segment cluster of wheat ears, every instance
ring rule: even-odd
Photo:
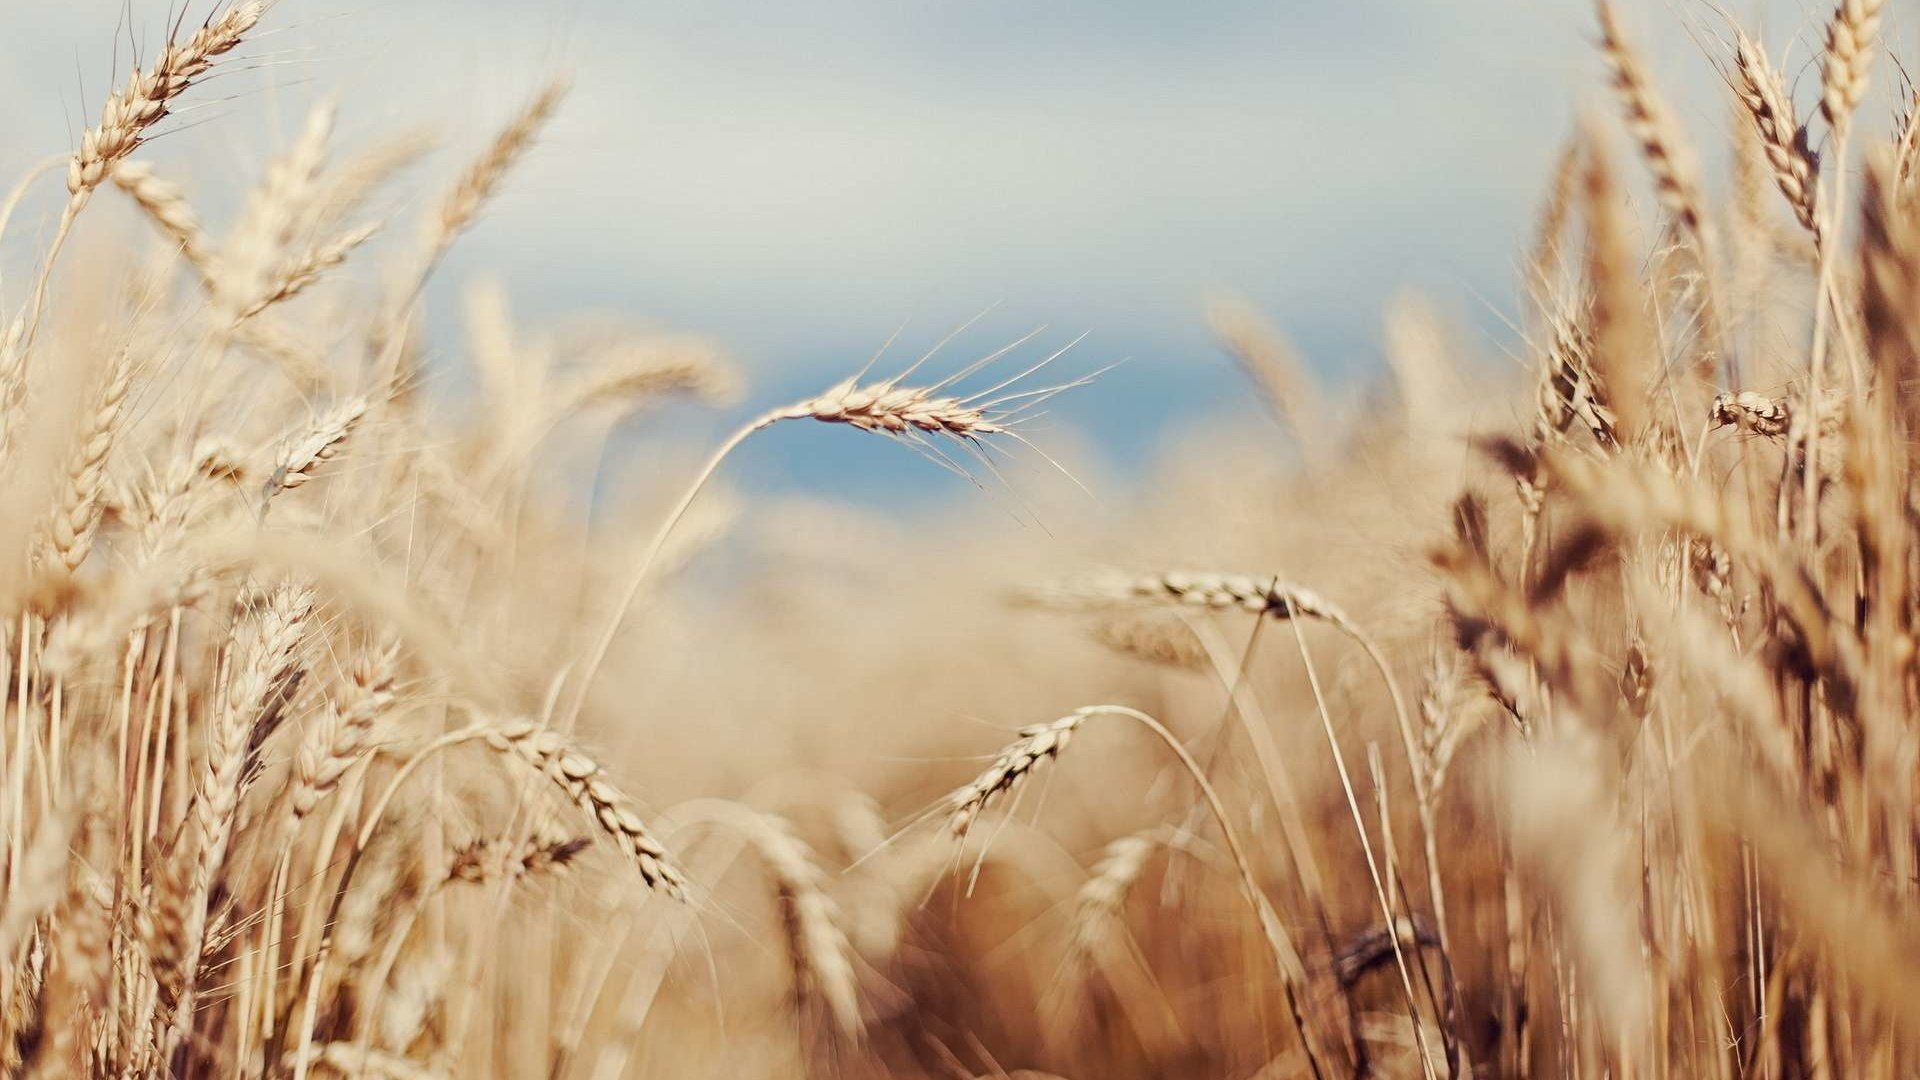
[[[1598,48],[1645,177],[1623,167],[1616,124],[1583,123],[1559,160],[1525,267],[1522,349],[1534,375],[1504,424],[1463,407],[1447,334],[1418,302],[1396,304],[1386,329],[1398,400],[1331,409],[1276,333],[1239,305],[1211,317],[1288,436],[1213,446],[1149,493],[1117,550],[1144,570],[1081,572],[954,537],[936,574],[814,604],[797,573],[689,605],[673,576],[719,529],[712,481],[736,446],[786,420],[885,436],[960,472],[988,474],[1037,406],[1065,388],[999,350],[941,377],[870,370],[744,423],[684,488],[609,527],[604,494],[574,514],[557,468],[601,458],[614,423],[671,395],[721,402],[737,391],[723,356],[702,338],[614,326],[576,334],[520,334],[497,291],[475,287],[467,316],[475,416],[435,401],[420,308],[430,277],[562,106],[564,83],[545,86],[443,189],[371,298],[335,272],[376,250],[373,200],[424,148],[404,137],[336,161],[328,107],[317,106],[220,233],[142,148],[203,78],[246,54],[269,7],[249,0],[184,27],[111,93],[74,151],[27,175],[0,206],[0,223],[63,164],[67,194],[0,351],[0,1073],[45,1077],[1194,1076],[1897,1077],[1920,1067],[1920,544],[1920,395],[1920,92],[1878,141],[1853,124],[1879,66],[1881,0],[1840,0],[1820,41],[1817,106],[1798,105],[1763,46],[1730,21],[1707,39],[1737,131],[1727,205],[1710,203],[1681,125],[1607,0],[1598,4]],[[992,686],[1029,715],[980,772],[892,750],[981,753],[982,736],[929,698]],[[87,261],[86,227],[117,194],[146,224],[107,244],[156,252]],[[762,776],[757,764],[805,745],[807,767]],[[1241,571],[1169,572],[1169,550]],[[771,682],[757,716],[721,715]],[[1643,182],[1655,213],[1628,211]]]

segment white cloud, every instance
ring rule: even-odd
[[[305,99],[337,88],[349,136],[426,122],[444,137],[443,176],[550,70],[571,68],[577,94],[451,270],[498,267],[533,308],[586,304],[659,314],[719,333],[768,367],[840,362],[914,316],[930,333],[1000,299],[1009,323],[1047,319],[1096,330],[1096,350],[1141,355],[1149,386],[1156,366],[1209,356],[1195,302],[1210,287],[1243,288],[1342,364],[1368,348],[1378,303],[1402,280],[1500,301],[1548,164],[1571,119],[1576,92],[1600,97],[1588,6],[1579,0],[1351,0],[1336,4],[980,0],[969,4],[829,0],[793,5],[721,0],[699,5],[580,0],[553,3],[279,0],[251,53],[260,64],[198,90],[197,126],[154,145],[152,157],[205,191],[245,180],[273,130],[294,127]],[[0,160],[7,173],[67,142],[99,98],[124,0],[14,4],[0,48],[0,85],[11,104]],[[1726,113],[1682,20],[1710,30],[1700,16],[1649,3],[1629,20],[1653,48],[1661,77],[1690,91],[1687,119],[1714,146]],[[131,0],[149,54],[167,5]],[[1799,25],[1795,8],[1773,25]]]

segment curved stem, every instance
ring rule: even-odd
[[[1254,912],[1282,975],[1282,981],[1292,1018],[1302,1041],[1302,1048],[1316,1077],[1324,1076],[1301,1010],[1296,987],[1302,969],[1299,956],[1257,883],[1251,864],[1217,792],[1201,767],[1181,741],[1157,719],[1146,713],[1126,706],[1100,705],[1085,710],[1087,715],[1108,714],[1132,719],[1144,726],[1165,744],[1194,779],[1221,830],[1230,855],[1237,869],[1244,898]]]
[[[44,159],[28,170],[8,193],[4,201],[0,203],[0,238],[3,238],[13,213],[33,182],[51,170],[67,163],[70,159],[70,155],[64,153]]]
[[[1454,970],[1447,923],[1444,890],[1438,867],[1437,834],[1432,793],[1419,750],[1419,745],[1405,701],[1383,652],[1372,638],[1343,617],[1328,617],[1327,621],[1360,646],[1376,669],[1389,694],[1413,781],[1416,807],[1422,831],[1423,853],[1428,885],[1441,952],[1449,983],[1449,1002],[1457,998],[1458,988],[1452,984]],[[1325,712],[1316,677],[1302,637],[1301,648],[1315,695],[1324,719]],[[1340,758],[1337,744],[1332,744],[1343,781],[1347,779],[1344,762]],[[1453,1035],[1450,1029],[1445,1033],[1449,1043],[1449,1068],[1453,1071]],[[1356,805],[1354,812],[1363,843],[1368,841]],[[1392,913],[1387,909],[1386,916],[1390,930],[1393,923]],[[1373,859],[1370,849],[1367,853],[1371,870]],[[1379,875],[1375,870],[1375,881],[1379,885]]]
[[[1370,638],[1352,628],[1347,628],[1350,636],[1361,646],[1377,669],[1390,694],[1414,783],[1416,808],[1421,827],[1427,881],[1448,991],[1447,1008],[1448,1029],[1444,1034],[1448,1042],[1449,1073],[1457,1074],[1457,1048],[1452,1029],[1455,1019],[1454,1008],[1459,992],[1455,979],[1443,884],[1440,874],[1434,794],[1404,700],[1383,654]]]
[[[1280,828],[1295,874],[1311,902],[1324,916],[1325,908],[1324,886],[1308,842],[1309,830],[1302,815],[1299,794],[1285,768],[1284,757],[1275,741],[1267,714],[1245,671],[1264,619],[1255,623],[1255,636],[1249,639],[1247,654],[1241,657],[1237,665],[1229,663],[1224,644],[1208,624],[1198,619],[1186,620],[1228,695],[1228,716],[1222,717],[1222,727],[1230,718],[1237,719],[1254,750],[1261,776],[1279,816]],[[1224,756],[1227,740],[1223,733],[1216,756]],[[1205,767],[1210,774],[1217,765],[1217,757],[1210,757]]]
[[[43,260],[29,304],[25,330],[20,347],[24,351],[29,350],[36,338],[54,265],[71,231],[78,214],[87,201],[86,197],[77,195],[68,200]]]
[[[607,618],[606,622],[578,676],[577,687],[569,706],[554,726],[564,732],[572,729],[591,689],[593,681],[642,586],[650,569],[657,559],[672,531],[728,455],[751,435],[781,419],[779,412],[770,412],[751,421],[736,431],[716,449],[657,530]]]
[[[1818,544],[1818,470],[1819,410],[1828,346],[1829,326],[1834,314],[1829,302],[1834,272],[1834,251],[1844,219],[1847,158],[1850,118],[1843,115],[1834,125],[1833,138],[1834,179],[1833,196],[1825,205],[1827,224],[1820,246],[1817,273],[1814,323],[1809,361],[1808,395],[1805,407],[1805,446],[1802,482],[1803,517],[1800,523],[1800,536],[1811,550]],[[1855,391],[1859,390],[1859,377],[1850,360],[1849,368]]]
[[[362,857],[387,807],[398,790],[420,765],[440,750],[484,737],[488,728],[476,724],[444,734],[419,749],[399,768],[370,808],[366,823],[355,836],[325,918],[322,937],[312,956],[304,998],[300,1040],[296,1045],[295,1080],[305,1080],[312,1062],[306,1058],[317,1016],[318,996],[335,942],[334,931],[342,904],[350,889]],[[317,907],[316,895],[309,898],[309,913]],[[316,875],[314,886],[316,893],[324,876]],[[339,804],[342,811],[350,804],[344,797]],[[306,928],[303,924],[302,941],[306,936]]]
[[[355,839],[354,856],[366,848],[384,815],[385,810],[399,789],[418,767],[438,751],[460,744],[484,738],[490,729],[486,725],[476,724],[447,733],[433,740],[414,753],[395,773],[377,799],[371,804],[366,821]]]
[[[1291,619],[1310,687],[1363,851],[1389,934],[1389,939],[1401,979],[1426,1080],[1437,1080],[1419,1016],[1409,968],[1402,949],[1393,907],[1387,896],[1382,875],[1338,740],[1299,619]]]
[[[1405,701],[1383,653],[1372,639],[1354,627],[1339,623],[1341,629],[1361,647],[1377,670],[1389,693],[1414,784],[1417,808],[1422,828],[1429,887],[1442,953],[1450,956],[1443,889],[1439,875],[1432,792],[1419,755],[1419,745]]]

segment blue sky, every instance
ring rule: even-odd
[[[458,282],[480,272],[503,276],[524,319],[579,310],[618,311],[716,335],[742,358],[758,406],[826,385],[904,325],[903,343],[923,345],[993,304],[957,361],[1046,323],[1053,342],[1090,332],[1065,369],[1129,362],[1053,415],[1123,463],[1204,415],[1246,406],[1242,386],[1211,345],[1199,315],[1208,294],[1242,292],[1284,325],[1330,378],[1362,378],[1379,370],[1378,311],[1398,287],[1419,287],[1470,328],[1465,337],[1498,363],[1515,291],[1514,263],[1553,157],[1581,101],[1601,101],[1589,7],[1579,0],[1369,0],[1182,4],[1107,0],[820,0],[812,3],[436,0],[279,0],[249,53],[260,62],[203,87],[191,128],[153,144],[150,159],[200,192],[230,190],[321,93],[339,96],[344,140],[427,123],[444,147],[423,177],[447,174],[550,71],[572,70],[577,90],[525,169],[451,262],[432,302],[436,313],[456,310]],[[149,54],[168,6],[146,0],[6,1],[10,34],[0,41],[0,170],[11,176],[45,153],[63,151],[99,105],[124,7]],[[1701,143],[1716,146],[1727,120],[1696,41],[1714,17],[1698,3],[1620,1]],[[872,454],[843,440],[797,439],[748,455],[746,476],[808,484]],[[940,475],[906,456],[872,466],[880,484],[938,484]],[[3,265],[16,267],[36,228],[15,226]],[[1809,20],[1784,7],[1775,23],[1788,32]]]

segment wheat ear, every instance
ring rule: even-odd
[[[380,381],[394,384],[394,374],[404,349],[406,324],[427,282],[456,239],[475,221],[484,207],[494,197],[506,175],[528,151],[540,130],[548,123],[564,99],[570,84],[564,76],[549,81],[465,169],[440,201],[423,225],[423,252],[418,266],[399,289],[389,310],[375,323],[368,349],[377,362]]]
[[[1822,61],[1822,112],[1829,125],[1837,129],[1843,126],[1864,97],[1877,44],[1884,0],[1840,0],[1827,26],[1826,46]]]
[[[122,349],[110,363],[99,401],[82,430],[49,530],[49,540],[54,558],[68,574],[78,569],[90,553],[101,518],[101,500],[106,487],[106,464],[118,430],[120,417],[131,385],[133,368],[130,350]]]
[[[338,785],[355,761],[364,753],[375,723],[390,710],[395,699],[396,652],[390,647],[357,663],[349,676],[348,691],[341,699],[328,702],[324,721],[302,743],[296,756],[290,804],[289,824],[294,827],[311,812],[321,799]]]
[[[445,877],[447,883],[485,884],[498,881],[515,882],[530,877],[561,872],[592,844],[590,837],[541,832],[516,842],[495,839],[480,839],[461,846],[449,861]]]
[[[747,841],[768,873],[777,894],[787,944],[796,1003],[817,999],[842,1035],[858,1038],[863,1028],[852,950],[838,903],[827,890],[828,879],[811,847],[796,834],[789,820],[728,800],[700,799],[690,804],[699,814],[731,827]]]
[[[83,134],[81,145],[68,162],[67,187],[70,195],[43,260],[28,308],[26,340],[29,344],[35,339],[53,265],[77,217],[114,166],[135,152],[153,126],[169,115],[170,104],[211,67],[215,59],[235,49],[265,13],[262,0],[249,0],[208,21],[185,41],[166,44],[151,67],[131,74],[126,85],[108,96],[97,123]]]
[[[1083,961],[1096,953],[1115,935],[1124,932],[1123,915],[1127,900],[1155,852],[1162,848],[1176,848],[1189,844],[1190,838],[1178,829],[1163,824],[1112,839],[1105,847],[1074,899],[1075,914],[1070,946],[1074,964]]]
[[[338,457],[346,441],[363,420],[372,403],[363,394],[343,399],[318,418],[306,432],[287,446],[264,485],[261,496],[262,510],[278,494],[296,489],[310,482],[322,467]]]
[[[1251,305],[1242,300],[1218,299],[1207,305],[1207,323],[1221,345],[1260,390],[1267,403],[1304,453],[1313,454],[1322,445],[1326,431],[1326,406],[1305,364],[1289,341]]]
[[[1636,50],[1623,36],[1610,0],[1597,0],[1602,52],[1613,74],[1613,84],[1622,104],[1628,129],[1639,146],[1653,179],[1658,201],[1696,244],[1702,243],[1709,225],[1690,165],[1683,159],[1680,139],[1670,111],[1647,76]]]
[[[109,170],[113,183],[134,202],[175,245],[184,259],[205,280],[214,271],[208,238],[185,195],[179,187],[157,176],[148,164],[138,161],[120,161]]]
[[[628,797],[605,778],[597,762],[576,750],[557,732],[526,720],[514,720],[473,729],[470,737],[479,737],[495,750],[518,757],[554,783],[587,814],[632,858],[646,884],[677,898],[684,896],[687,880],[635,812]]]
[[[206,944],[210,901],[233,838],[236,811],[255,764],[255,749],[282,712],[283,698],[294,681],[298,650],[315,597],[310,587],[284,583],[273,588],[244,618],[243,631],[228,652],[234,674],[211,728],[206,763],[194,806],[193,822],[197,848],[181,911],[186,922],[178,936],[178,987],[173,1021],[167,1034],[163,1056],[171,1057],[192,1031],[199,968]]]
[[[1829,218],[1824,227],[1828,233],[1838,233],[1843,223],[1836,217],[1847,207],[1848,149],[1853,113],[1864,95],[1877,44],[1883,0],[1841,0],[1828,24],[1822,71],[1822,112],[1831,130],[1831,153],[1834,160],[1832,198],[1825,201]],[[1821,246],[1816,275],[1815,314],[1806,385],[1809,407],[1802,412],[1802,421],[1813,421],[1822,399],[1833,320],[1841,317],[1835,282],[1835,243]],[[1818,423],[1805,422],[1801,439],[1806,460],[1801,489],[1803,512],[1800,522],[1800,540],[1811,549],[1818,541],[1819,465],[1821,434]],[[1859,366],[1849,363],[1848,372],[1856,392],[1861,388]]]
[[[1772,66],[1763,47],[1735,26],[1735,91],[1757,135],[1776,186],[1788,203],[1798,221],[1819,244],[1824,239],[1817,209],[1817,184],[1818,162],[1809,145],[1806,127],[1798,122],[1791,99],[1786,93],[1780,73]]]
[[[229,8],[182,42],[168,43],[148,70],[132,73],[127,84],[107,99],[97,124],[86,132],[70,163],[67,184],[71,197],[82,202],[106,178],[107,170],[138,148],[149,128],[168,115],[170,103],[210,68],[214,59],[234,49],[264,14],[264,4],[256,0]]]

